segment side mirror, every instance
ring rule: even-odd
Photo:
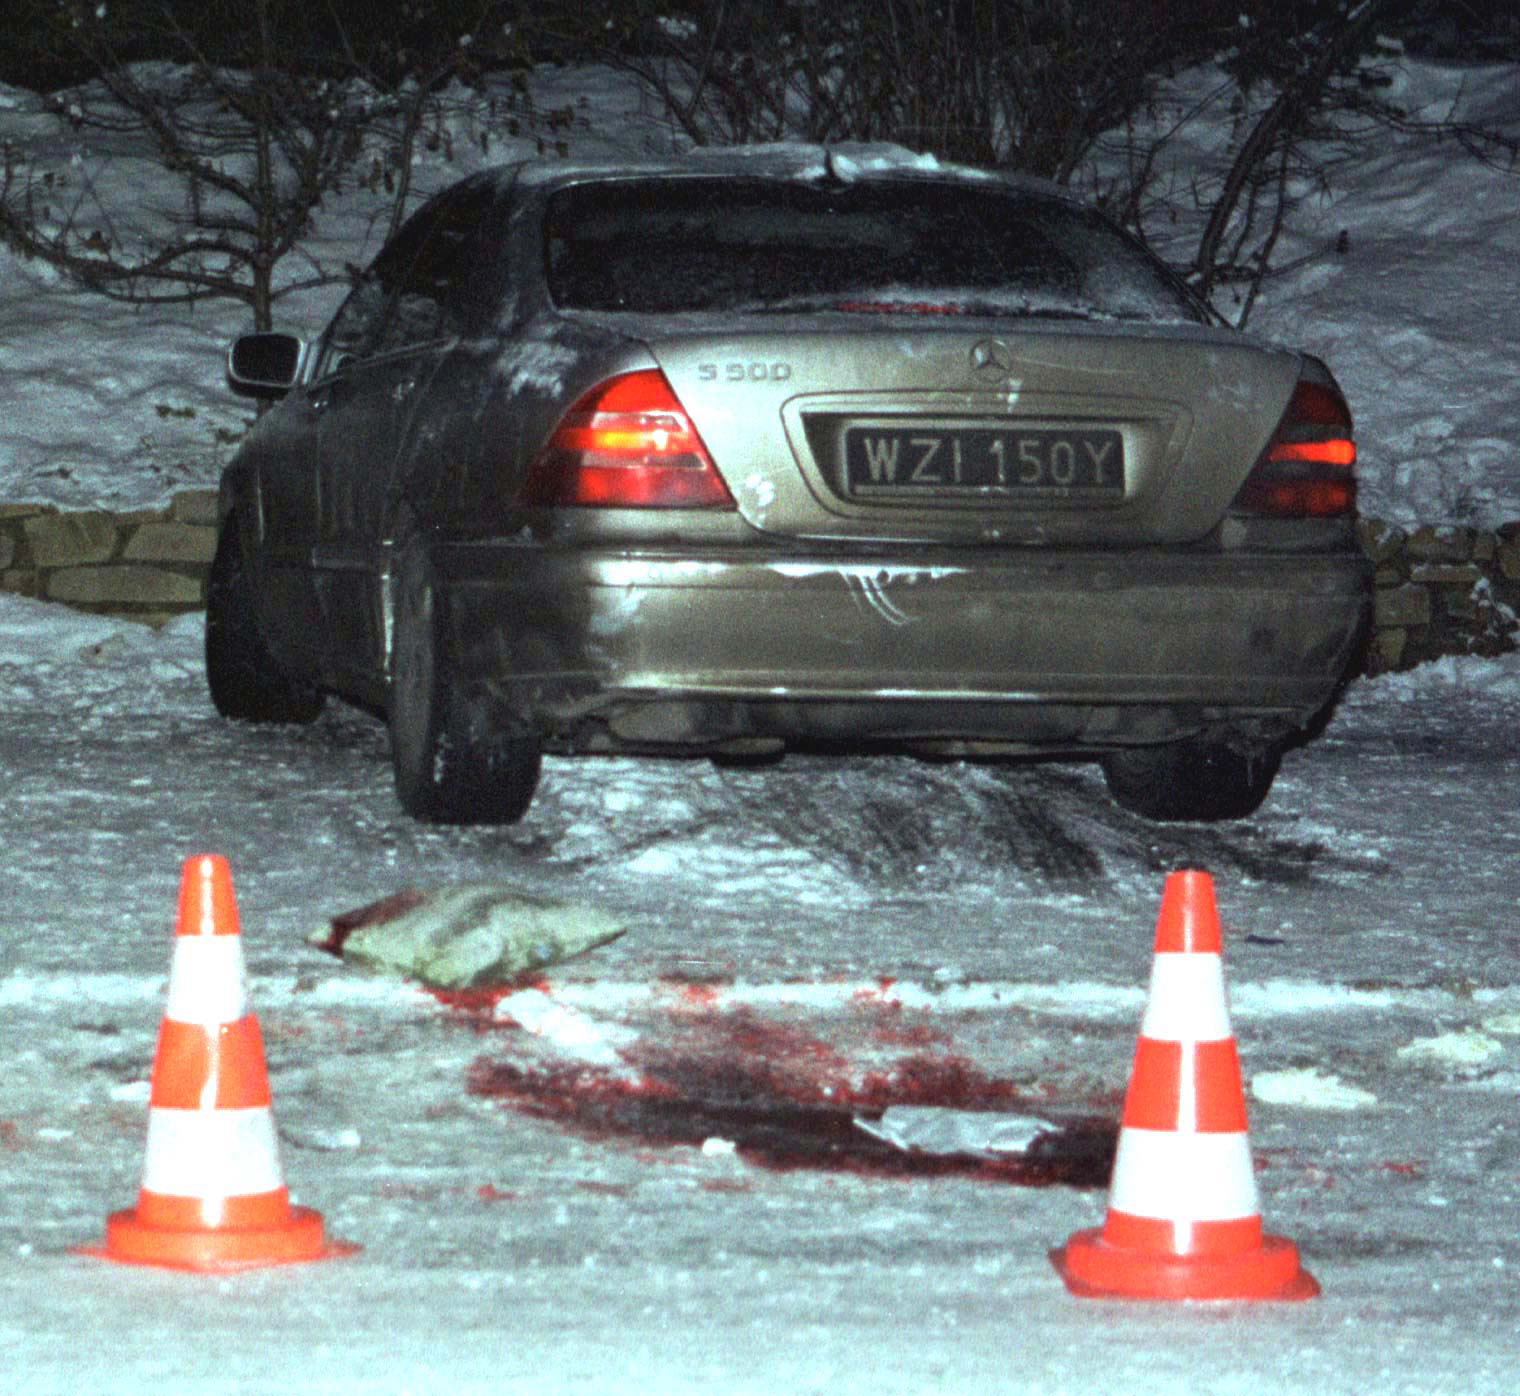
[[[283,397],[299,378],[305,356],[306,344],[294,335],[278,332],[258,332],[240,336],[230,347],[227,358],[227,378],[232,390],[245,396],[268,399]]]

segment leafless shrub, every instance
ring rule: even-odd
[[[1094,140],[1143,102],[1158,71],[1184,56],[1205,54],[1218,39],[1217,9],[1199,1],[1113,0],[1103,7],[1066,0],[843,0],[825,5],[793,0],[624,1],[604,6],[602,58],[635,75],[663,105],[686,140],[694,144],[737,144],[792,139],[820,142],[893,141],[953,159],[1065,179],[1085,157]]]
[[[368,182],[392,227],[407,204],[412,153],[435,89],[450,74],[457,55],[452,41],[410,58],[411,79],[389,89],[371,80],[354,51],[329,53],[319,68],[289,46],[289,33],[275,24],[274,0],[256,0],[237,12],[248,31],[236,65],[214,60],[170,10],[159,13],[154,51],[174,54],[174,63],[128,61],[142,32],[124,28],[105,6],[74,4],[66,42],[97,79],[47,98],[60,127],[70,133],[80,156],[63,168],[8,147],[0,164],[0,239],[25,256],[42,259],[78,283],[109,297],[139,303],[190,302],[206,298],[228,298],[248,305],[256,327],[269,328],[276,298],[342,278],[343,270],[319,264],[306,247],[316,211],[345,183]],[[113,182],[108,151],[127,137],[130,149],[147,147],[177,190],[177,206],[139,221],[134,200]]]
[[[638,77],[690,144],[737,144],[788,139],[891,141],[955,160],[1082,184],[1122,222],[1165,251],[1204,296],[1229,303],[1238,324],[1249,318],[1292,212],[1304,197],[1330,189],[1337,163],[1379,129],[1417,131],[1452,142],[1501,169],[1515,167],[1515,141],[1461,121],[1423,122],[1407,116],[1379,92],[1376,67],[1368,62],[1383,23],[1396,21],[1408,5],[1397,0],[1247,0],[1225,8],[1195,0],[1114,0],[1100,7],[1073,0],[764,0],[624,0],[602,7],[600,56]],[[1217,117],[1221,102],[1237,114],[1235,134],[1220,169],[1177,171],[1170,145],[1192,122]],[[1157,91],[1183,68],[1216,64],[1220,84],[1166,124],[1157,121]],[[1172,231],[1191,228],[1193,241],[1180,250]]]
[[[1399,44],[1379,38],[1393,5],[1385,0],[1359,0],[1265,14],[1242,26],[1236,44],[1214,58],[1221,81],[1162,122],[1153,118],[1107,134],[1097,147],[1107,176],[1085,170],[1091,192],[1185,273],[1199,291],[1228,310],[1238,325],[1245,325],[1267,279],[1313,258],[1345,250],[1345,233],[1286,265],[1273,260],[1293,214],[1305,199],[1331,192],[1339,165],[1391,131],[1452,143],[1497,171],[1516,172],[1519,143],[1505,133],[1457,118],[1454,110],[1438,120],[1412,116],[1388,96],[1387,64],[1398,56]],[[1222,107],[1234,112],[1233,135],[1220,158],[1200,164],[1178,160],[1171,146],[1204,118],[1216,122]],[[1178,229],[1188,230],[1190,240],[1179,244]]]

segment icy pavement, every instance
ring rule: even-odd
[[[308,729],[240,730],[218,721],[202,696],[195,619],[155,633],[1,597],[6,893],[0,918],[0,1038],[12,1067],[0,1085],[0,1329],[11,1391],[209,1391],[1232,1392],[1506,1392],[1520,1351],[1520,1139],[1515,787],[1520,665],[1454,662],[1357,688],[1325,741],[1293,757],[1258,819],[1215,828],[1151,826],[1116,811],[1085,768],[797,760],[760,772],[640,760],[552,761],[531,817],[507,831],[427,829],[395,808],[383,728],[339,707]],[[1325,1294],[1306,1305],[1207,1308],[1094,1304],[1067,1295],[1046,1252],[1104,1214],[1103,1169],[1130,1067],[1164,872],[1187,863],[1214,873],[1267,1228],[1295,1240]],[[212,1279],[122,1268],[73,1254],[135,1197],[181,860],[208,849],[231,859],[291,1190],[363,1251],[351,1260]],[[334,916],[403,888],[496,881],[613,911],[628,934],[510,994],[435,995],[358,971],[306,942]],[[852,1121],[922,1107],[1055,1118],[1063,1143],[1040,1159],[905,1154]]]

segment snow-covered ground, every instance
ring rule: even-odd
[[[1291,756],[1262,814],[1226,827],[1156,827],[1115,810],[1092,769],[796,759],[764,771],[638,760],[549,761],[540,798],[518,827],[463,831],[417,826],[395,807],[383,728],[339,707],[308,729],[239,730],[216,719],[202,691],[199,616],[156,631],[0,595],[0,783],[6,860],[0,912],[0,1340],[7,1390],[30,1392],[1118,1392],[1510,1393],[1520,1352],[1520,912],[1519,659],[1449,661],[1355,686],[1323,741]],[[1267,1229],[1295,1240],[1325,1293],[1308,1304],[1224,1308],[1090,1303],[1067,1295],[1045,1253],[1102,1216],[1106,1193],[1081,1156],[1045,1175],[999,1164],[895,1166],[849,1119],[893,1104],[1045,1111],[1104,1137],[1126,1085],[1164,874],[1199,865],[1215,876]],[[1488,521],[1520,517],[1515,353],[1503,324],[1516,265],[1515,183],[1442,152],[1389,148],[1348,170],[1303,245],[1348,226],[1352,244],[1272,284],[1253,324],[1325,351],[1356,407],[1372,505],[1386,517],[1438,521],[1466,500]],[[232,860],[290,1186],[358,1256],[306,1267],[210,1278],[121,1268],[77,1255],[135,1195],[181,860],[211,849]],[[215,465],[214,427],[241,420],[220,389],[219,345],[236,316],[111,312],[9,260],[0,265],[0,497],[143,505]],[[516,995],[452,1001],[353,969],[307,942],[336,915],[405,887],[507,883],[610,909],[628,933]],[[1465,90],[1496,120],[1516,75],[1424,65],[1405,80],[1432,104]],[[578,140],[645,142],[592,108]],[[0,134],[26,114],[23,93],[0,100]],[[592,74],[583,90],[601,103],[617,89]]]

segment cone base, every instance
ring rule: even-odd
[[[80,1248],[80,1253],[115,1262],[201,1272],[223,1272],[336,1258],[356,1253],[359,1247],[326,1239],[321,1213],[302,1207],[291,1207],[288,1220],[269,1227],[174,1229],[149,1225],[140,1221],[134,1209],[110,1214],[103,1246]]]
[[[1214,1256],[1165,1255],[1116,1247],[1104,1241],[1101,1227],[1072,1234],[1064,1248],[1051,1252],[1050,1259],[1070,1291],[1079,1297],[1175,1301],[1298,1301],[1318,1296],[1321,1287],[1301,1264],[1296,1246],[1282,1237],[1264,1236],[1259,1247],[1236,1255]]]

